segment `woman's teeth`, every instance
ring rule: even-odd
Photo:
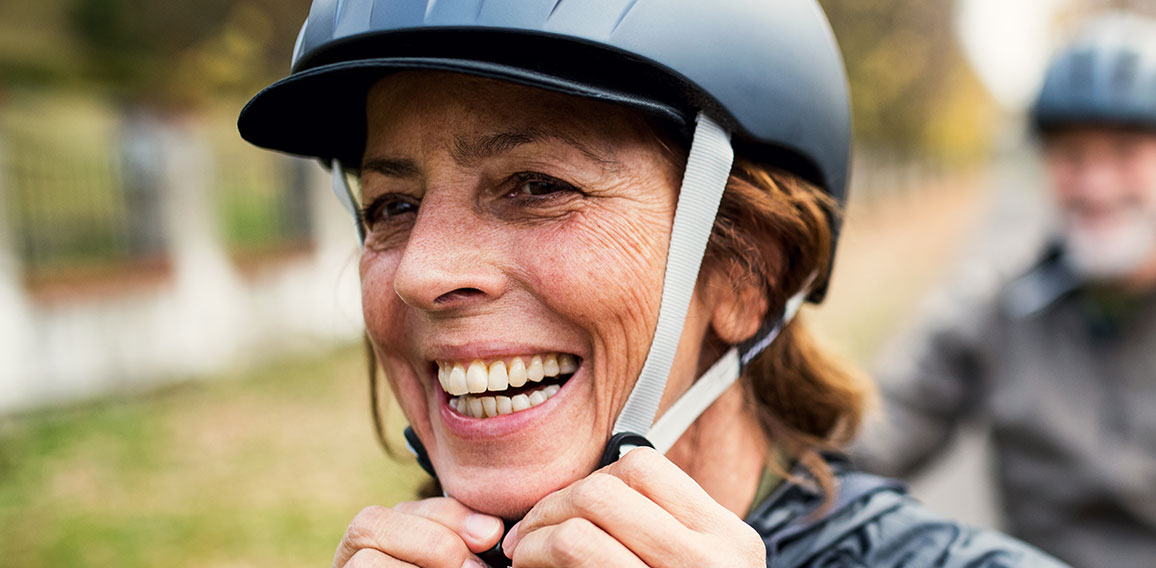
[[[532,391],[528,393],[519,394],[512,397],[500,395],[494,396],[473,396],[469,395],[459,396],[449,399],[449,406],[458,413],[475,418],[487,418],[514,413],[542,404],[561,389],[560,385],[553,384]]]
[[[518,412],[541,404],[558,392],[562,388],[557,382],[540,386],[533,384],[572,374],[578,370],[578,361],[574,355],[552,353],[543,355],[524,356],[488,361],[476,360],[469,363],[455,362],[438,362],[438,380],[444,391],[450,395],[449,406],[458,413],[475,418],[486,418]],[[481,396],[482,393],[500,393],[513,389],[522,389],[526,384],[530,386],[511,396],[503,394]]]
[[[488,363],[480,360],[475,360],[467,365],[460,362],[438,362],[438,379],[444,391],[455,397],[470,394],[505,391],[510,388],[519,388],[530,382],[539,382],[545,379],[574,373],[578,367],[576,358],[568,354],[547,354],[528,357],[528,364],[524,357],[514,357],[508,361],[500,359]]]

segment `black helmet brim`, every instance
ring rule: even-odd
[[[337,158],[347,165],[355,166],[360,162],[366,138],[366,98],[368,91],[376,82],[393,73],[414,70],[429,70],[455,72],[507,81],[566,94],[601,100],[634,108],[686,130],[693,120],[671,104],[634,93],[614,90],[519,67],[484,61],[447,58],[398,57],[349,61],[327,64],[294,74],[267,87],[251,99],[239,116],[238,127],[242,137],[255,145],[297,155],[319,157],[326,161]]]

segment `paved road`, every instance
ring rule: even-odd
[[[959,270],[967,272],[990,270],[1017,264],[1024,258],[1035,255],[1046,232],[1049,214],[1043,191],[1043,178],[1032,149],[1027,143],[1011,141],[993,162],[990,182],[992,186],[981,222],[963,252],[963,264]],[[989,527],[999,527],[999,499],[992,480],[991,452],[981,424],[975,424],[966,429],[948,454],[912,482],[912,493],[934,510],[969,523]]]

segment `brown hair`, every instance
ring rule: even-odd
[[[808,285],[813,274],[816,282],[824,282],[830,270],[834,238],[829,220],[840,214],[834,201],[817,187],[786,171],[738,159],[733,168],[707,248],[703,270],[723,271],[736,286],[755,286],[767,297],[767,316],[781,314],[788,299]],[[821,454],[841,447],[854,436],[865,410],[874,393],[872,384],[850,366],[824,352],[813,340],[803,323],[797,320],[785,327],[778,338],[747,366],[741,381],[768,443],[789,463],[798,463],[829,499],[834,495],[833,474]],[[797,482],[806,481],[792,477],[783,463],[771,462],[774,472]]]
[[[834,201],[813,185],[786,171],[738,159],[733,168],[707,248],[702,271],[721,271],[737,286],[755,285],[767,298],[767,315],[781,313],[789,297],[807,285],[813,273],[821,283],[829,272],[834,240],[829,220],[840,214]],[[799,463],[829,501],[834,495],[834,477],[821,453],[836,450],[853,438],[874,391],[871,383],[839,360],[822,351],[798,319],[784,328],[777,339],[747,366],[741,381],[768,443],[787,463],[772,462],[768,465],[776,473],[795,482],[808,482],[789,473],[785,464]],[[378,367],[372,345],[366,335],[371,406],[377,438],[390,456],[397,457],[384,434]],[[421,489],[422,497],[440,495],[440,489],[434,483]]]

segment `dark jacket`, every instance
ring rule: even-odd
[[[785,483],[754,509],[746,521],[758,531],[767,544],[767,568],[843,568],[850,567],[963,568],[1064,568],[1064,564],[1027,545],[996,532],[969,527],[940,517],[928,511],[908,496],[899,482],[851,470],[835,463],[839,492],[833,506],[817,517],[813,515],[824,501],[818,491],[800,484]]]
[[[972,285],[937,303],[914,333],[893,345],[876,375],[884,391],[887,421],[866,430],[854,457],[865,469],[888,475],[908,476],[944,449],[960,422],[975,419],[989,423],[1008,532],[1080,567],[1156,565],[1156,385],[1156,292],[1128,297],[1082,282],[1067,266],[1060,248],[1054,248],[1021,276],[1005,279],[996,275],[985,285]]]

